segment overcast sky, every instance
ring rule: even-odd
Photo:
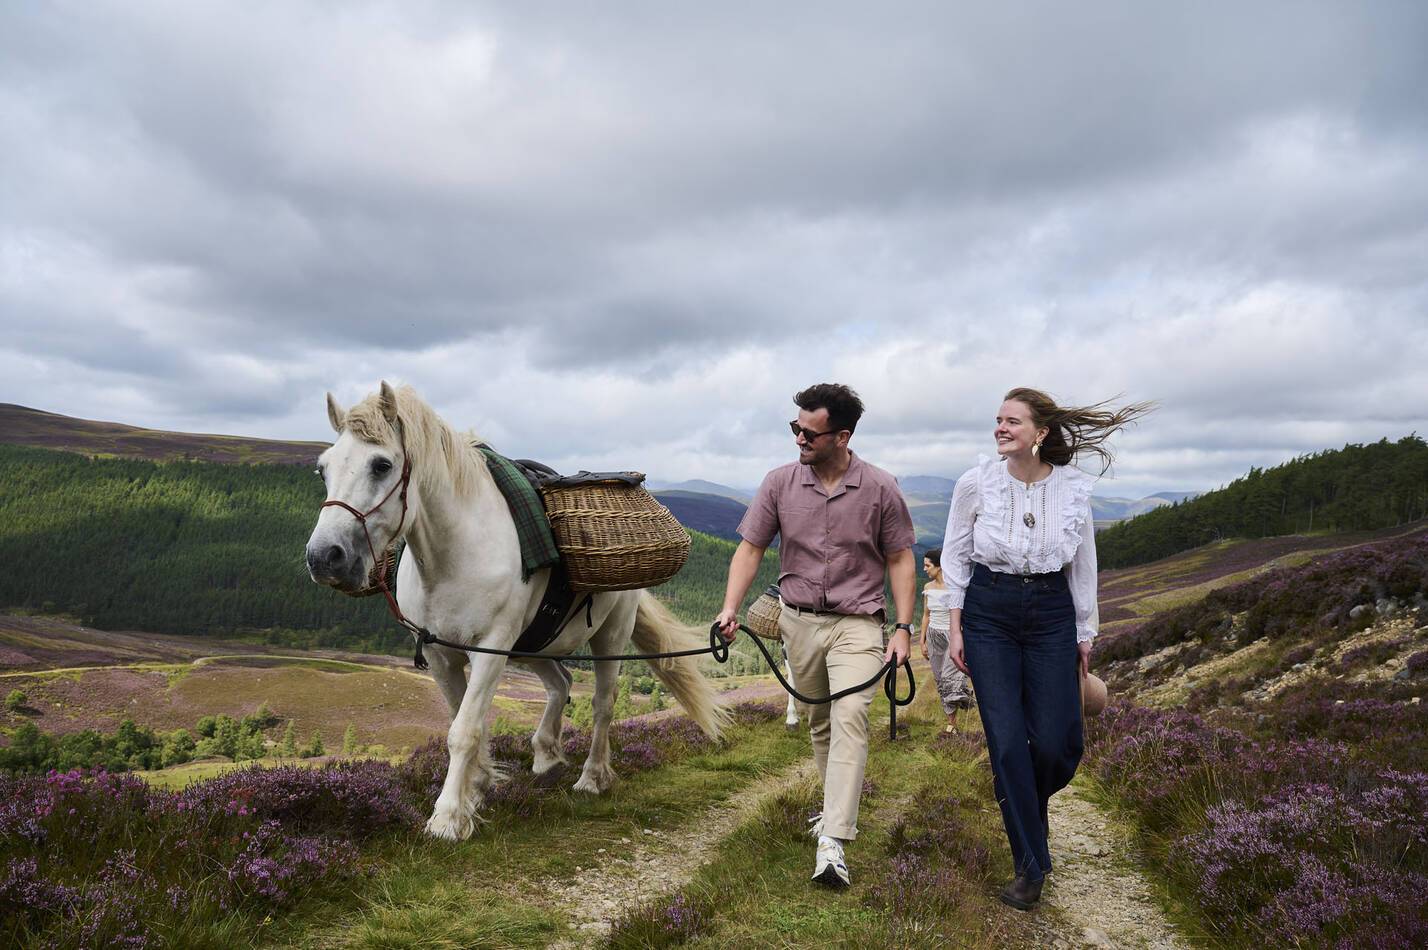
[[[1206,488],[1304,452],[1428,429],[1428,7],[1424,2],[778,3],[162,2],[0,4],[0,401],[159,428],[326,440],[325,390],[349,404],[386,379],[413,384],[453,425],[474,428],[503,450],[570,469],[640,468],[665,481],[697,477],[743,486],[796,455],[786,426],[794,390],[829,379],[853,385],[868,404],[853,447],[896,474],[957,474],[986,450],[1001,393],[1015,384],[1045,387],[1066,402],[1155,398],[1162,410],[1118,442],[1120,460],[1104,496]]]

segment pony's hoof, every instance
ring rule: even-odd
[[[544,775],[551,770],[568,765],[568,760],[562,756],[536,753],[533,760],[532,772],[537,775]]]
[[[574,790],[594,795],[599,795],[608,790],[614,785],[616,777],[612,770],[606,769],[599,772],[586,771],[573,786]]]
[[[436,838],[452,841],[461,841],[470,837],[481,820],[478,811],[485,798],[481,796],[471,796],[454,806],[444,803],[439,799],[433,814],[426,825],[426,832]]]
[[[799,726],[799,723],[796,719],[791,721],[786,721],[785,726],[786,730],[791,732],[797,730]]]
[[[474,829],[474,820],[470,818],[464,818],[436,813],[429,820],[426,825],[426,832],[436,838],[455,842],[464,840],[470,837]]]

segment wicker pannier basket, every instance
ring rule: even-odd
[[[640,473],[583,473],[549,480],[539,486],[551,528],[574,590],[581,592],[615,591],[651,587],[667,581],[680,570],[687,560],[692,540],[684,528],[642,485],[645,476]]]
[[[746,615],[747,627],[762,638],[781,642],[781,635],[779,627],[779,620],[781,612],[780,591],[777,585],[772,585],[750,605]]]

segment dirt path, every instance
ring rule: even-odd
[[[1060,914],[1060,922],[1046,918],[1045,946],[1059,948],[1107,947],[1176,950],[1190,946],[1165,917],[1143,873],[1132,863],[1133,844],[1074,783],[1053,797],[1050,804],[1050,846],[1055,869],[1043,899]]]
[[[815,775],[812,758],[804,758],[778,773],[756,780],[748,787],[677,829],[664,831],[646,830],[640,841],[624,839],[600,865],[582,869],[574,879],[549,879],[534,883],[529,893],[547,893],[556,908],[568,914],[578,933],[569,941],[552,945],[559,948],[583,947],[608,934],[614,919],[631,906],[672,891],[688,882],[702,862],[701,857],[737,826],[763,800]]]

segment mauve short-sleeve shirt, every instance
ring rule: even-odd
[[[894,476],[852,455],[842,486],[829,494],[809,466],[794,461],[767,474],[736,531],[743,539],[760,548],[768,548],[776,535],[780,537],[780,591],[787,604],[850,615],[872,614],[884,609],[886,557],[912,547],[915,538],[911,517]]]

